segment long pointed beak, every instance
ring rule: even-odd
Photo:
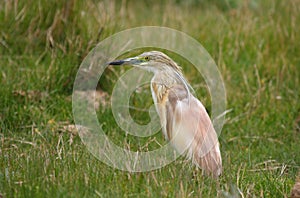
[[[107,63],[110,65],[135,65],[141,63],[141,60],[136,57],[132,57],[134,58],[129,58],[122,60],[118,60],[111,62]]]

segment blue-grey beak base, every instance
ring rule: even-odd
[[[129,58],[122,60],[117,60],[109,63],[109,65],[134,65],[132,66],[136,65],[139,65],[142,61],[139,59],[135,57],[131,58]]]

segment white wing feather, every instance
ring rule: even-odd
[[[168,101],[166,103],[166,110],[164,109],[159,113],[165,112],[165,116],[161,116],[164,134],[167,134],[167,137],[179,153],[186,153],[187,157],[189,158],[206,173],[211,174],[214,176],[219,176],[222,171],[222,165],[221,154],[220,154],[218,138],[211,121],[204,107],[200,101],[192,95],[189,95],[184,87],[180,86],[175,86],[169,89]],[[160,110],[159,105],[156,109]]]

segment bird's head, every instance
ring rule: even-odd
[[[109,63],[109,65],[130,65],[156,73],[160,71],[168,70],[173,69],[177,71],[181,70],[179,66],[169,57],[163,53],[158,51],[149,51],[151,52],[146,52],[139,55],[135,57],[128,58],[123,60],[117,60]]]

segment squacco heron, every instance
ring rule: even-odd
[[[158,51],[149,51],[135,57],[110,62],[109,65],[131,65],[155,73],[151,81],[151,91],[156,110],[159,116],[162,128],[162,131],[166,139],[170,141],[172,145],[179,153],[184,154],[195,163],[194,164],[202,169],[204,173],[217,177],[222,173],[222,163],[217,134],[216,134],[209,116],[204,106],[191,92],[191,87],[183,75],[179,66],[169,57],[163,53]]]

